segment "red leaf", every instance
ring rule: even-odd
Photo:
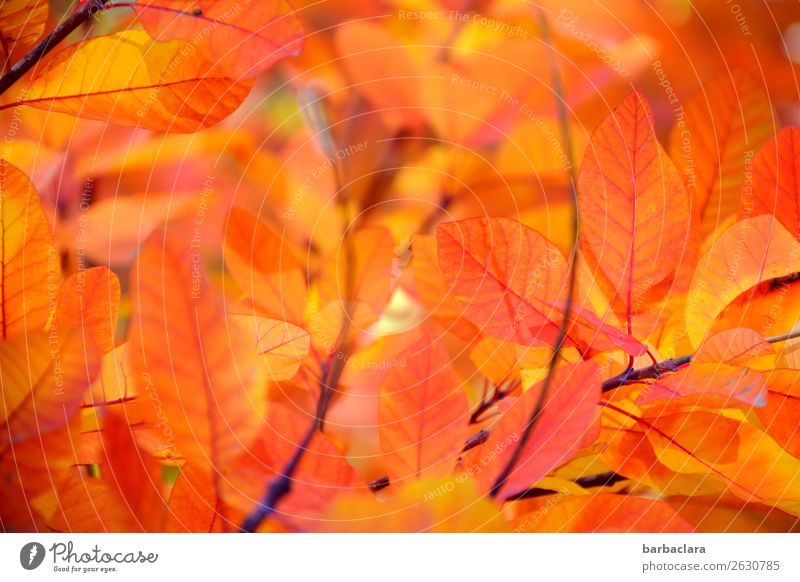
[[[636,302],[652,288],[673,273],[685,250],[689,218],[689,201],[679,173],[656,139],[652,109],[641,94],[633,93],[625,99],[595,131],[586,152],[578,182],[578,206],[581,223],[581,244],[597,263],[621,305],[618,310],[626,322],[629,335],[633,330],[633,318],[637,315]]]
[[[597,405],[601,394],[599,367],[590,361],[565,366],[556,370],[542,410],[537,418],[529,439],[522,450],[512,472],[499,491],[499,498],[507,498],[534,486],[536,482],[570,458],[580,447],[586,434],[598,417]],[[532,387],[513,403],[494,426],[488,439],[485,443],[469,451],[465,457],[462,474],[474,477],[486,491],[490,490],[517,448],[539,400],[544,382]]]
[[[749,216],[757,216],[763,214],[773,215],[785,226],[788,231],[796,236],[800,233],[800,128],[789,127],[783,129],[758,152],[753,161],[752,170],[752,186],[743,188],[739,211],[739,219]]]
[[[539,233],[513,220],[505,218],[470,218],[438,225],[437,236],[440,267],[466,317],[483,331],[498,338],[526,345],[553,344],[558,335],[558,327],[563,316],[567,286],[567,263],[557,248]],[[601,321],[597,316],[576,302],[570,314],[570,336],[577,336],[597,349],[621,349],[639,356],[645,349],[638,341]]]

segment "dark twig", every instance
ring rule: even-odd
[[[583,477],[575,480],[575,483],[584,488],[603,487],[611,486],[622,481],[628,480],[628,478],[623,475],[618,474],[612,471],[605,473]]]
[[[390,481],[388,476],[382,476],[368,483],[369,489],[374,492],[377,492],[389,486],[390,485]]]
[[[332,381],[338,382],[341,371],[335,376],[335,380],[331,380],[331,375],[327,372],[320,383],[320,394],[315,417],[300,443],[298,443],[292,456],[284,468],[281,474],[270,483],[262,500],[256,508],[245,519],[241,528],[243,532],[250,533],[255,532],[261,523],[275,511],[277,504],[283,497],[291,492],[293,478],[303,456],[309,447],[317,431],[321,431],[335,384],[328,384]]]
[[[609,391],[617,387],[640,380],[658,378],[666,372],[671,372],[690,362],[694,355],[690,354],[679,358],[674,358],[662,361],[647,367],[638,369],[630,369],[618,375],[603,382],[602,387],[603,392]]]
[[[103,9],[108,0],[89,0],[72,13],[26,55],[11,67],[9,71],[0,78],[0,94],[4,93],[70,34],[84,23],[88,21],[94,14]]]
[[[466,452],[486,442],[490,434],[490,430],[482,429],[474,435],[468,438],[461,452]]]
[[[655,379],[667,372],[673,372],[677,370],[681,367],[691,362],[695,354],[690,354],[677,358],[667,359],[644,368],[628,370],[618,375],[603,382],[602,387],[603,393],[623,385],[634,382],[649,379]],[[767,338],[764,341],[771,344],[781,342],[800,337],[800,329],[787,333]]]
[[[540,8],[539,17],[543,40],[549,48],[550,63],[552,84],[555,95],[560,129],[567,159],[567,170],[572,198],[572,222],[573,240],[569,278],[563,317],[555,344],[549,362],[547,375],[535,407],[521,435],[518,443],[496,480],[489,493],[491,497],[496,497],[508,478],[512,473],[524,450],[542,413],[553,379],[556,365],[561,347],[566,339],[577,276],[577,245],[578,221],[576,179],[572,154],[572,146],[568,115],[565,102],[564,90],[557,64],[548,22],[542,10]]]
[[[241,527],[242,532],[254,533],[263,521],[274,512],[277,502],[291,491],[292,478],[302,458],[303,454],[308,447],[316,432],[318,426],[314,422],[308,430],[302,441],[297,447],[292,457],[284,469],[281,475],[270,483],[263,499],[253,512],[246,517]]]
[[[620,482],[628,480],[628,478],[613,472],[608,472],[601,474],[588,476],[574,480],[575,484],[587,489],[598,487],[610,486]],[[509,500],[516,500],[527,499],[556,494],[558,494],[558,491],[542,488],[538,488],[534,487],[523,491],[509,498]]]
[[[467,439],[461,452],[466,452],[486,442],[490,434],[490,431],[486,429],[482,429]],[[380,491],[390,485],[390,481],[388,476],[383,476],[368,483],[368,487],[374,492]]]
[[[478,423],[482,418],[485,412],[490,409],[514,391],[520,384],[519,380],[509,381],[504,387],[502,383],[494,387],[492,392],[489,396],[482,399],[470,417],[470,424]]]

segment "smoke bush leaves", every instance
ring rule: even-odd
[[[633,38],[615,45],[629,81],[610,78],[589,46],[557,28],[553,53],[544,38],[507,38],[506,14],[538,31],[542,23],[513,5],[496,13],[498,26],[366,18],[380,7],[366,2],[346,9],[365,17],[343,23],[324,6],[293,7],[282,1],[145,0],[106,5],[19,68],[0,109],[7,124],[0,180],[0,528],[9,531],[477,531],[782,531],[796,529],[800,513],[799,334],[800,129],[778,126],[769,100],[787,90],[777,78],[764,87],[742,70],[709,81],[691,97],[668,49],[656,68],[659,93],[647,83],[649,56],[635,53]],[[44,35],[47,3],[13,0],[0,6],[0,36],[6,58],[25,52]],[[542,82],[556,71],[565,78],[549,87]]]

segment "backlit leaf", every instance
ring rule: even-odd
[[[9,59],[16,52],[29,49],[42,36],[49,14],[48,0],[7,0],[0,4],[0,37],[2,38],[3,60]]]
[[[752,185],[743,189],[739,212],[740,219],[745,216],[774,215],[788,231],[796,236],[800,233],[800,160],[800,128],[788,127],[778,132],[775,137],[763,146],[752,161]]]
[[[409,478],[419,478],[423,475],[447,473],[451,471],[468,435],[469,404],[458,377],[449,360],[449,356],[434,334],[428,333],[406,350],[408,365],[391,369],[382,382],[380,398],[379,428],[380,444],[387,471],[392,482],[400,482]]]
[[[250,336],[233,321],[226,319],[225,312],[200,272],[193,271],[189,242],[155,232],[145,246],[132,270],[131,283],[133,307],[129,345],[132,365],[139,393],[157,404],[143,407],[146,423],[154,429],[160,443],[176,456],[220,469],[232,462],[257,437],[262,420],[265,401],[264,373],[256,347],[256,338]]]
[[[724,231],[700,259],[691,282],[685,313],[688,336],[694,346],[698,346],[704,339],[713,322],[726,306],[747,290],[767,280],[790,275],[800,270],[800,250],[794,237],[773,217],[764,215],[737,223]]]
[[[136,13],[138,19],[153,38],[159,41],[180,40],[193,42],[207,62],[213,63],[235,79],[254,77],[266,71],[280,59],[298,54],[303,44],[301,24],[290,4],[282,0],[235,1],[203,0],[141,0],[129,5]]]
[[[436,232],[440,267],[466,317],[482,331],[501,339],[525,345],[552,344],[558,334],[558,326],[563,315],[566,291],[567,263],[560,251],[540,234],[512,220],[504,218],[476,218],[441,224]],[[605,324],[592,312],[576,304],[571,312],[571,334],[593,342],[594,348],[619,348],[634,354],[643,353],[644,347],[633,338]]]
[[[648,291],[668,277],[680,262],[686,248],[686,234],[689,224],[689,199],[678,172],[656,139],[652,110],[642,94],[634,93],[625,99],[595,131],[586,152],[579,176],[578,191],[578,206],[581,223],[581,245],[590,253],[609,282],[621,307],[617,310],[626,323],[629,335],[633,330],[633,322]]]
[[[93,267],[72,275],[65,280],[61,287],[54,323],[56,329],[80,325],[92,339],[99,350],[103,353],[111,351],[114,347],[120,296],[120,284],[116,274],[104,267]]]
[[[18,169],[4,160],[0,160],[0,226],[3,241],[0,259],[0,332],[2,340],[23,332],[43,329],[49,315],[49,306],[48,286],[55,287],[60,283],[60,264],[54,247],[52,233],[46,217],[40,206],[37,192],[27,177]]]
[[[193,132],[216,124],[237,109],[249,92],[252,83],[231,78],[225,71],[201,58],[192,44],[181,41],[156,42],[143,30],[130,30],[82,41],[58,53],[37,70],[22,100],[18,103],[86,118],[170,132]]]
[[[532,511],[517,518],[513,523],[514,532],[535,532],[628,533],[632,532],[685,533],[692,532],[694,528],[662,501],[624,495],[604,494],[583,496],[568,496],[563,499],[556,498],[555,504],[547,497],[532,505]]]
[[[534,486],[536,482],[570,458],[580,447],[584,438],[598,417],[597,403],[600,395],[600,384],[597,365],[589,362],[564,366],[556,371],[541,412],[536,418],[530,437],[518,457],[513,470],[499,491],[500,498],[507,498]],[[543,383],[539,383],[513,402],[494,426],[486,443],[469,451],[465,457],[461,470],[463,475],[475,479],[486,492],[491,488],[520,445],[521,440],[542,392]]]
[[[682,173],[692,198],[692,215],[701,225],[701,231],[706,236],[735,214],[749,166],[752,162],[752,153],[760,149],[775,130],[772,112],[767,95],[752,77],[741,70],[736,70],[729,76],[722,76],[710,81],[687,102],[672,132],[670,143],[670,154]]]

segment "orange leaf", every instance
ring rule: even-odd
[[[346,246],[342,243],[336,250],[336,257],[328,260],[321,275],[319,292],[321,303],[335,302],[344,305],[347,299],[349,279],[353,281],[352,298],[368,307],[375,320],[381,314],[390,296],[390,286],[394,253],[394,244],[390,231],[383,226],[366,228],[352,234],[352,245],[354,253],[351,265]]]
[[[767,376],[768,393],[766,407],[756,409],[756,413],[765,426],[769,434],[777,440],[779,444],[795,457],[800,457],[800,424],[798,420],[800,416],[800,372],[792,370],[775,370]]]
[[[691,281],[685,314],[687,332],[693,346],[698,346],[705,338],[715,319],[722,313],[726,306],[747,290],[767,280],[790,275],[800,270],[800,247],[792,235],[776,220],[771,216],[762,215],[736,224],[725,230],[700,259]]]
[[[774,215],[788,231],[796,236],[800,233],[800,128],[788,127],[778,132],[775,137],[762,147],[755,157],[752,164],[752,187],[743,189],[739,211],[740,219],[747,215],[756,216],[763,214]]]
[[[296,374],[303,360],[307,357],[311,342],[311,338],[309,332],[302,328],[287,322],[259,317],[245,316],[236,316],[231,318],[238,323],[255,337],[256,352],[261,356],[270,379],[277,381],[290,379]]]
[[[245,211],[235,208],[229,214],[225,234],[225,262],[237,284],[251,298],[259,313],[299,324],[303,322],[306,299],[306,283],[299,258],[285,239],[274,232],[254,216]]]
[[[684,107],[685,115],[680,117],[672,132],[670,143],[670,153],[681,171],[692,196],[692,214],[702,225],[702,233],[707,235],[724,223],[725,219],[735,215],[750,159],[748,151],[760,149],[774,131],[774,123],[768,97],[760,86],[746,73],[737,69],[730,77],[722,76],[706,84]]]
[[[226,320],[225,312],[199,272],[194,271],[189,242],[157,232],[148,240],[132,270],[131,280],[132,306],[129,350],[139,394],[150,398],[152,405],[143,407],[146,423],[153,428],[164,448],[188,460],[210,465],[219,470],[229,464],[256,438],[262,421],[266,389],[263,371],[256,349],[256,338],[250,336],[233,321]]]
[[[77,412],[83,396],[99,367],[99,356],[90,345],[86,351],[79,333],[70,334],[61,342],[43,333],[20,336],[0,343],[0,446],[0,473],[5,476],[0,481],[0,519],[9,524],[32,522],[48,517],[32,507],[29,502],[41,494],[53,494],[57,484],[76,461],[78,418]],[[24,493],[25,507],[8,507]]]
[[[527,380],[528,373],[546,373],[547,364],[553,352],[553,348],[549,346],[524,346],[496,339],[490,336],[486,336],[476,343],[470,354],[470,359],[481,374],[497,385],[510,380]],[[567,361],[573,362],[581,359],[580,355],[572,348],[562,348],[558,354]]]
[[[161,467],[157,460],[141,449],[135,441],[132,427],[124,420],[114,415],[110,414],[106,416],[102,432],[103,449],[105,453],[104,465],[100,468],[102,478],[119,498],[119,503],[129,510],[134,519],[135,525],[134,531],[161,531],[164,518],[164,499],[162,495],[163,484]]]
[[[791,332],[797,321],[800,321],[800,279],[794,273],[786,276],[767,280],[738,295],[732,302],[727,305],[714,321],[710,333],[744,327],[757,330],[761,338]],[[781,347],[775,347],[785,357],[792,342],[787,342]],[[687,352],[692,347],[686,347]]]
[[[101,264],[128,267],[135,258],[141,245],[155,229],[169,221],[178,219],[198,209],[195,197],[148,192],[147,194],[138,194],[102,199],[92,203],[81,216],[77,224],[76,242],[89,260]]]
[[[0,4],[0,36],[3,49],[3,61],[7,62],[11,60],[13,53],[30,48],[43,35],[49,14],[49,5],[47,0],[6,0]]]
[[[499,506],[479,491],[472,480],[441,477],[426,477],[418,481],[410,481],[401,489],[383,501],[368,493],[357,496],[342,496],[333,501],[323,514],[317,525],[317,529],[330,532],[405,532],[409,533],[498,532],[508,531]]]
[[[120,291],[120,284],[116,274],[104,267],[93,267],[74,274],[67,278],[61,286],[54,323],[51,329],[66,329],[78,324],[89,334],[102,354],[114,349],[117,319],[119,311]]]
[[[0,329],[2,339],[27,331],[43,329],[49,315],[49,304],[48,287],[54,288],[60,282],[60,266],[50,227],[46,217],[40,206],[37,193],[26,175],[5,160],[0,160],[0,228],[2,232],[2,250],[0,257]]]
[[[558,335],[558,326],[563,315],[566,290],[567,264],[560,251],[539,233],[513,220],[505,218],[469,218],[462,221],[443,223],[436,229],[440,267],[466,317],[483,331],[500,339],[526,345],[553,344]],[[596,315],[576,305],[571,313],[571,333],[583,335],[598,349],[622,349],[637,356],[644,352],[644,346],[631,337],[601,322]]]
[[[121,344],[105,354],[102,359],[100,372],[91,388],[91,398],[89,402],[94,404],[112,401],[123,401],[136,397],[136,383],[130,365],[130,360],[128,352],[128,342]]]
[[[165,531],[178,533],[193,532],[206,533],[224,531],[223,523],[219,515],[221,503],[216,494],[213,481],[204,471],[196,469],[192,463],[187,463],[182,466],[176,482],[171,491],[167,509],[168,513],[165,524]]]
[[[243,455],[227,476],[224,500],[234,507],[248,513],[260,502],[268,485],[272,480],[281,478],[288,463],[302,443],[314,419],[291,408],[275,403],[270,403],[262,433],[251,449]],[[317,430],[311,441],[305,448],[300,462],[291,479],[291,491],[280,501],[276,510],[276,518],[292,527],[306,529],[312,525],[324,507],[334,498],[351,492],[366,491],[364,482],[353,467],[349,465],[331,440]]]
[[[722,497],[716,496],[695,496],[691,497],[671,496],[665,500],[681,517],[696,527],[696,531],[706,533],[752,533],[769,532],[776,533],[797,532],[800,525],[800,519],[769,506],[755,503],[745,503],[730,495]]]
[[[85,118],[170,132],[189,133],[214,125],[236,110],[251,90],[252,82],[232,79],[212,63],[205,61],[192,44],[181,41],[156,42],[143,30],[129,30],[111,35],[93,38],[71,45],[38,67],[22,100],[12,105],[29,105],[49,111],[57,111]]]
[[[720,332],[710,337],[702,343],[692,358],[693,365],[697,363],[714,362],[738,365],[745,365],[752,359],[767,355],[774,355],[776,350],[755,331],[748,328],[741,327]]]
[[[684,369],[656,380],[642,392],[636,401],[637,405],[644,405],[661,399],[680,398],[691,396],[693,402],[701,403],[705,406],[722,408],[729,405],[731,399],[756,407],[763,407],[766,402],[766,382],[762,374],[750,369],[717,362],[697,362]]]
[[[374,102],[379,109],[388,111],[394,121],[405,121],[411,125],[420,125],[424,120],[424,103],[417,84],[411,82],[417,77],[422,58],[420,54],[402,45],[395,36],[388,31],[372,22],[361,20],[354,20],[337,27],[335,41],[337,51],[343,60],[342,65],[345,73],[370,102]]]
[[[697,411],[661,416],[646,421],[656,430],[648,432],[648,437],[654,444],[659,459],[674,471],[693,473],[707,471],[723,479],[729,487],[731,492],[745,501],[760,501],[787,508],[800,501],[800,461],[786,452],[769,436],[754,426],[735,418],[703,411]]]
[[[468,435],[470,406],[458,376],[452,366],[447,351],[441,346],[433,333],[428,332],[406,350],[407,366],[393,368],[386,376],[381,389],[379,409],[379,428],[380,444],[390,481],[394,483],[413,477],[451,471]]]
[[[28,501],[35,499],[38,495],[52,493],[58,483],[76,463],[75,452],[77,445],[77,421],[47,432],[19,443],[15,443],[0,452],[0,469],[7,478],[0,482],[0,490],[23,490]],[[0,513],[6,513],[4,494],[0,499]],[[37,510],[30,506],[29,510],[33,513]],[[4,426],[1,430],[8,430]]]
[[[8,342],[0,342],[0,365],[2,377],[2,400],[13,407],[5,408],[5,414],[0,425],[0,456],[13,449],[16,443],[38,438],[43,434],[66,426],[75,417],[83,397],[100,368],[100,357],[96,349],[90,345],[86,346],[80,333],[73,332],[60,344],[51,342],[51,337],[43,333],[17,338]]]
[[[465,318],[464,313],[450,291],[441,271],[437,258],[436,241],[431,235],[420,235],[413,240],[411,266],[413,271],[415,291],[422,306],[438,320],[442,321],[453,333],[465,339],[473,338],[479,333],[475,326]]]
[[[518,518],[511,524],[515,532],[530,532],[627,533],[634,532],[657,533],[687,533],[693,531],[693,527],[662,501],[631,496],[602,493],[593,495],[579,496],[569,496],[562,500],[563,495],[558,494],[554,501],[548,497],[540,499],[533,507],[533,511]]]
[[[669,494],[686,495],[720,494],[725,488],[725,483],[719,476],[707,470],[697,473],[682,473],[674,471],[661,462],[652,443],[648,437],[648,423],[639,417],[640,411],[632,402],[620,402],[618,393],[625,389],[619,388],[610,393],[613,402],[604,404],[605,410],[601,417],[601,431],[597,442],[602,443],[601,456],[605,464],[616,472],[638,481],[651,489]],[[636,389],[640,386],[630,386]]]
[[[129,4],[146,30],[158,41],[180,40],[193,42],[205,59],[227,73],[231,78],[240,79],[254,77],[266,71],[282,58],[298,55],[303,45],[302,27],[296,13],[288,3],[282,0],[246,2],[246,7],[235,1],[203,0],[141,0],[133,4]]]
[[[48,522],[48,526],[55,531],[76,533],[99,532],[122,532],[141,531],[129,509],[122,503],[114,490],[104,480],[88,476],[81,468],[75,467],[58,487],[58,497],[59,503],[55,513]]]
[[[133,437],[132,429],[127,422],[113,415],[107,415],[100,437],[103,454],[100,478],[90,477],[79,468],[71,472],[59,488],[59,503],[56,512],[49,522],[50,527],[59,531],[84,532],[119,532],[160,531],[164,516],[164,504],[161,494],[162,483],[161,468],[156,460],[139,449]]]
[[[652,477],[654,486],[673,493],[694,495],[721,491],[720,486],[727,487],[730,492],[746,502],[761,502],[781,508],[794,514],[800,513],[800,461],[782,449],[776,441],[747,420],[743,411],[735,409],[716,410],[687,406],[680,400],[670,400],[648,407],[643,413],[631,412],[617,405],[604,404],[609,412],[603,415],[606,426],[619,423],[614,435],[601,435],[606,442],[639,432],[644,436],[653,456],[649,461],[644,454],[628,450],[621,466],[617,454],[624,453],[611,444],[604,453],[604,458],[612,468],[632,478],[647,481]],[[641,440],[637,446],[646,446]],[[654,469],[660,473],[651,476]]]
[[[597,263],[613,288],[630,335],[633,330],[633,320],[638,311],[636,306],[650,289],[667,278],[675,269],[685,251],[689,217],[688,197],[678,172],[656,139],[652,109],[640,93],[632,93],[595,130],[585,155],[578,182],[578,206],[581,223],[581,244]]]
[[[499,498],[508,498],[535,485],[537,481],[571,458],[580,447],[587,433],[597,418],[597,404],[601,393],[599,369],[596,363],[582,362],[561,367],[556,370],[541,413],[537,416],[530,437],[518,457],[513,470],[499,492]],[[490,490],[517,448],[540,398],[543,386],[542,381],[519,397],[494,425],[486,442],[468,452],[464,459],[463,475],[474,477],[485,491]]]

